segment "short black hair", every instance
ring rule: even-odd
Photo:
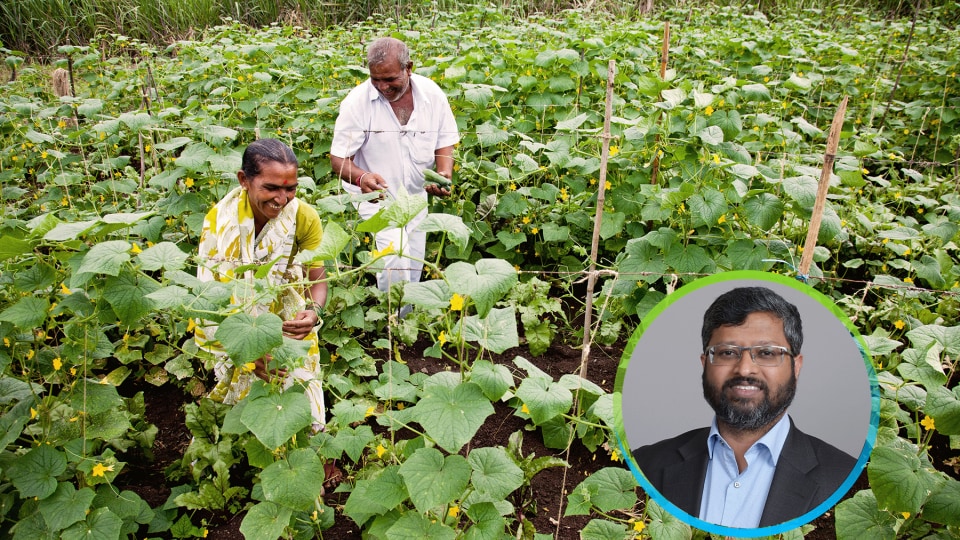
[[[256,140],[247,146],[242,157],[241,169],[247,179],[252,180],[261,174],[263,163],[273,162],[298,166],[298,161],[292,149],[280,140],[267,138]]]
[[[750,314],[757,312],[771,313],[782,321],[784,333],[789,345],[791,355],[800,355],[803,338],[802,324],[798,308],[770,289],[763,287],[742,287],[736,288],[721,295],[711,304],[704,314],[701,336],[704,350],[706,349],[715,330],[721,326],[740,326]]]

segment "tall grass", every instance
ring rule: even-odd
[[[84,45],[97,35],[113,33],[158,45],[193,36],[209,27],[218,25],[228,18],[256,27],[278,22],[316,28],[347,24],[375,16],[386,16],[398,19],[431,16],[438,11],[462,11],[472,5],[489,7],[521,17],[536,13],[550,13],[572,8],[604,10],[617,17],[634,17],[643,2],[638,0],[414,0],[63,0],[8,0],[0,3],[0,47],[24,52],[38,61],[55,59],[57,47],[68,44]],[[920,18],[938,18],[948,24],[956,24],[960,17],[960,1],[931,0],[653,0],[654,10],[669,7],[685,7],[707,9],[711,6],[737,6],[743,9],[757,9],[769,15],[808,9],[862,8],[875,10],[879,17],[911,17],[915,9],[920,8]]]

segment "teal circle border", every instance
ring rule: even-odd
[[[866,344],[858,330],[837,305],[829,298],[801,281],[783,275],[751,270],[739,270],[720,273],[698,279],[681,287],[658,302],[642,320],[629,339],[618,366],[613,396],[614,400],[614,432],[619,450],[635,478],[647,494],[661,507],[688,525],[712,534],[745,538],[778,535],[805,525],[831,509],[852,487],[865,467],[875,445],[880,418],[880,392],[876,373]],[[846,327],[858,346],[869,378],[871,405],[870,423],[864,444],[856,463],[846,479],[834,493],[814,509],[796,518],[776,525],[749,529],[729,527],[704,521],[685,512],[662,496],[643,475],[632,457],[632,451],[624,444],[627,440],[622,415],[622,388],[626,371],[634,350],[647,327],[663,312],[682,297],[710,285],[735,280],[769,281],[792,288],[812,298],[822,305]]]

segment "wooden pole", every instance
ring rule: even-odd
[[[659,111],[656,124],[658,131],[655,137],[655,144],[652,168],[651,173],[651,184],[656,185],[658,181],[658,177],[660,161],[659,156],[660,145],[662,139],[659,130],[660,123],[662,119],[662,111]],[[669,21],[665,22],[660,65],[660,77],[662,81],[665,77],[669,53],[670,31]]]
[[[616,71],[615,61],[610,60],[608,66],[608,75],[606,93],[606,105],[602,141],[601,159],[599,177],[599,185],[590,255],[590,265],[586,295],[586,304],[584,316],[584,331],[580,370],[579,375],[583,378],[587,378],[587,372],[591,342],[590,330],[592,317],[593,297],[596,280],[596,265],[600,231],[605,201],[605,188],[611,135],[610,128],[612,113],[613,86]]]
[[[807,276],[811,265],[821,223],[834,162],[839,142],[840,134],[849,97],[845,96],[835,114],[828,134],[826,150],[815,202],[799,268],[800,276]]]

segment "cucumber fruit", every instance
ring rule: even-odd
[[[453,184],[450,180],[431,169],[426,169],[422,172],[424,173],[424,178],[426,183],[430,183],[438,185],[442,187],[449,187]]]

